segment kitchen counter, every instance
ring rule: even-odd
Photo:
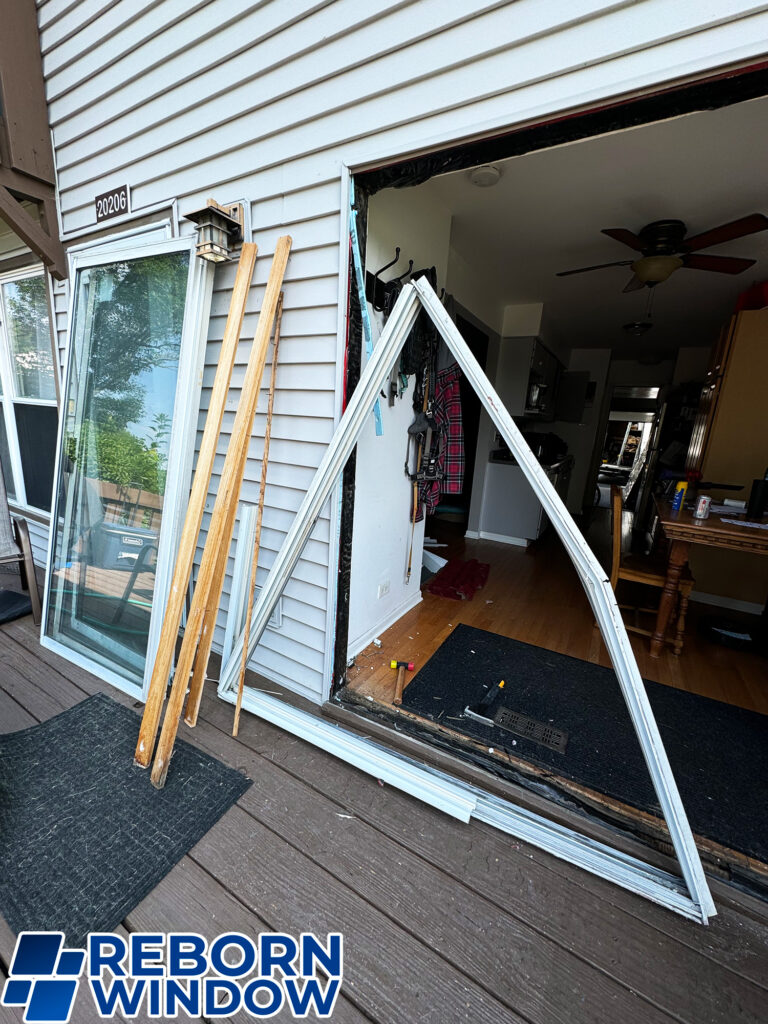
[[[496,464],[518,466],[517,461],[511,453],[506,453],[500,454],[501,450],[495,449],[491,453],[488,459],[489,464]],[[573,456],[569,454],[552,463],[539,462],[546,471],[555,470],[559,470],[564,466],[573,462]]]

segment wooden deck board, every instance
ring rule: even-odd
[[[669,1019],[622,986],[598,971],[587,971],[579,956],[477,894],[462,883],[329,800],[270,763],[255,757],[244,763],[248,772],[258,773],[260,787],[247,792],[239,803],[249,814],[289,844],[326,867],[330,874],[396,923],[401,923],[429,948],[439,950],[444,959],[531,1021],[545,1024],[571,1021],[574,998],[591,1021],[609,1023],[638,1016],[649,1022]],[[225,761],[227,736],[211,733],[200,736],[202,746]]]
[[[296,934],[304,929],[321,934],[338,929],[345,934],[345,987],[347,994],[370,1018],[379,1021],[413,1020],[431,1024],[482,1020],[494,1024],[521,1024],[523,1018],[500,1003],[494,996],[447,964],[439,955],[356,894],[350,887],[339,883],[309,856],[297,851],[239,807],[195,846],[194,858],[223,881],[251,907],[266,918],[271,928]],[[222,859],[220,844],[222,838],[230,855]]]
[[[375,779],[357,772],[355,786],[350,785],[348,766],[269,725],[250,716],[241,727],[239,741],[311,786],[381,831],[475,889],[480,894],[508,909],[511,901],[517,912],[533,921],[540,920],[543,905],[565,931],[552,934],[564,943],[577,943],[583,932],[578,910],[591,916],[604,900],[612,910],[606,910],[606,935],[621,927],[621,913],[633,916],[750,980],[768,988],[768,935],[763,922],[756,922],[724,900],[718,899],[718,915],[707,928],[699,928],[615,886],[524,844],[516,844],[489,826],[475,825],[471,829],[389,787],[379,788]],[[205,705],[201,716],[225,729],[233,711],[229,705],[211,701]],[[583,890],[581,898],[563,901],[562,880]],[[525,878],[520,877],[521,859],[508,857],[511,846],[525,851]]]
[[[232,708],[207,694],[197,730],[182,729],[183,738],[248,771],[256,784],[125,920],[128,930],[195,930],[210,936],[230,928],[253,934],[263,929],[345,931],[346,977],[334,1019],[346,1024],[470,1020],[548,1022],[755,1022],[768,1019],[768,914],[746,912],[736,899],[718,898],[719,915],[708,928],[699,927],[480,824],[463,825],[251,716],[244,715],[238,740],[230,738]],[[38,722],[101,690],[131,707],[137,703],[40,646],[29,618],[0,627],[0,730],[9,731]],[[0,970],[8,967],[9,933],[0,931]]]
[[[183,923],[183,929],[209,937],[232,931],[252,936],[270,929],[267,923],[229,892],[191,857],[185,857],[127,917],[126,922],[129,931],[178,931]],[[367,1020],[344,998],[339,998],[333,1017],[344,1024],[363,1024]],[[242,1024],[255,1018],[242,1012],[226,1019],[236,1024]],[[296,1019],[285,1008],[271,1020],[287,1021]],[[226,850],[222,850],[221,855],[226,857]]]

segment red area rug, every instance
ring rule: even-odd
[[[436,596],[459,600],[472,600],[476,592],[484,586],[487,581],[491,565],[473,559],[466,561],[455,558],[450,560],[428,584],[426,588],[428,592]]]

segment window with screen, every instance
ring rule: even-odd
[[[9,498],[19,506],[50,512],[58,421],[56,399],[56,375],[47,302],[45,276],[38,272],[0,277],[0,463]]]

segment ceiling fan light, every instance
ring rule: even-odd
[[[681,257],[665,255],[653,256],[644,257],[632,263],[632,269],[636,276],[645,284],[656,284],[667,280],[672,273],[684,265]]]

